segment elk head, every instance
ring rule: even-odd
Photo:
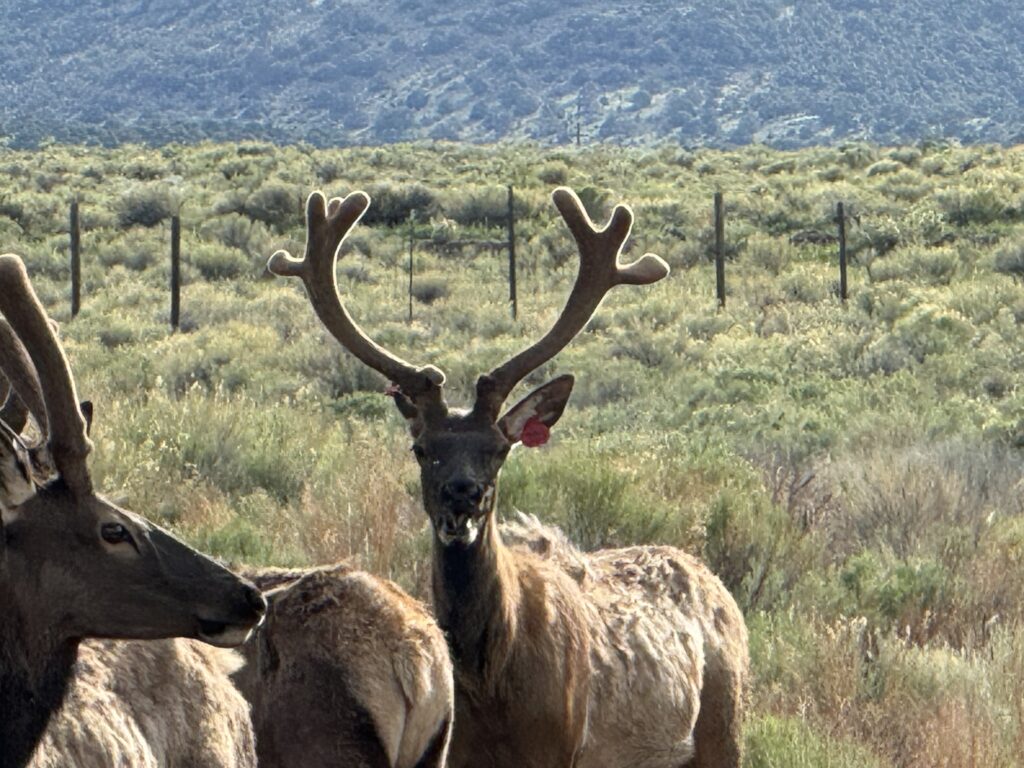
[[[200,639],[217,646],[241,644],[266,611],[260,592],[211,559],[190,548],[163,529],[95,494],[86,462],[91,447],[87,421],[79,405],[70,368],[53,329],[32,288],[20,257],[2,254],[0,266],[0,369],[10,384],[0,423],[0,604],[20,620],[66,640],[94,637],[149,639],[181,636]],[[46,441],[28,446],[21,433],[30,413]]]
[[[617,259],[632,227],[633,215],[627,206],[617,205],[607,226],[600,231],[593,225],[575,193],[564,187],[554,191],[553,200],[579,247],[580,268],[567,304],[551,329],[540,340],[476,381],[476,400],[470,409],[450,409],[443,396],[444,374],[434,366],[414,366],[375,344],[352,319],[338,295],[335,273],[336,257],[343,239],[369,206],[369,197],[361,191],[327,203],[321,193],[312,193],[307,204],[307,241],[304,259],[298,260],[281,250],[272,256],[267,267],[276,275],[301,277],[317,316],[337,340],[361,361],[394,382],[390,392],[409,425],[414,442],[412,448],[420,465],[423,501],[440,545],[471,546],[493,516],[497,476],[511,448],[518,443],[537,444],[560,418],[572,390],[573,378],[565,374],[539,387],[502,414],[501,408],[515,386],[528,374],[552,358],[582,330],[605,295],[616,284],[650,284],[668,275],[668,266],[659,257],[648,253],[632,264],[620,265]]]

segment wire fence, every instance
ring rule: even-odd
[[[429,236],[417,235],[414,210],[409,218],[408,243],[408,321],[412,322],[414,314],[415,273],[414,256],[417,248],[429,243],[435,249],[442,248],[447,252],[460,252],[472,248],[507,252],[508,306],[514,321],[518,318],[517,269],[515,205],[515,191],[512,185],[507,186],[506,240],[452,239],[440,245],[430,242]],[[713,257],[715,265],[716,296],[719,309],[725,308],[727,299],[726,242],[726,209],[723,193],[715,192],[712,204],[714,231]],[[71,317],[75,317],[79,312],[82,304],[82,239],[79,201],[71,201],[69,218],[70,286]],[[169,323],[173,330],[179,329],[181,310],[181,216],[173,215],[170,220],[170,246],[169,279],[170,298]],[[838,291],[840,299],[845,302],[849,296],[847,271],[848,262],[846,239],[848,216],[843,203],[838,202],[835,213],[838,278]],[[827,237],[828,242],[833,242],[833,238]]]

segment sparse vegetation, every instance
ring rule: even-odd
[[[0,83],[0,139],[22,148],[66,140],[101,145],[257,139],[321,146],[443,140],[494,141],[527,138],[555,145],[586,143],[671,141],[682,144],[732,146],[759,143],[790,148],[862,138],[886,144],[937,135],[967,141],[1020,142],[1024,108],[1013,90],[1024,50],[1021,23],[1000,0],[977,0],[966,13],[960,2],[911,0],[882,5],[866,0],[813,0],[805,3],[728,0],[679,8],[668,1],[622,4],[611,17],[601,2],[559,3],[531,0],[487,7],[464,0],[434,6],[418,0],[355,6],[317,0],[268,9],[261,4],[140,4],[135,0],[107,0],[104,13],[89,3],[63,3],[59,20],[40,19],[33,4],[9,3],[4,9],[11,34],[0,49],[0,70],[12,76]],[[927,155],[941,140],[929,146],[849,152],[839,158],[849,169],[869,168],[882,183],[904,167],[939,170]],[[144,181],[166,174],[171,163],[147,157],[113,171]],[[243,178],[265,159],[225,157],[219,169],[226,178]],[[314,154],[317,178],[345,183],[347,170]],[[78,52],[73,86],[53,60],[68,50]],[[798,171],[787,157],[757,163],[784,176]],[[559,157],[552,166],[533,168],[557,184]],[[344,67],[339,63],[339,40],[351,49]]]
[[[559,524],[584,547],[656,541],[683,546],[711,562],[747,613],[753,649],[753,713],[747,728],[748,766],[1013,767],[1024,750],[1019,682],[1024,675],[1024,389],[1019,384],[1024,355],[1020,197],[1024,152],[944,144],[888,149],[865,145],[787,153],[756,147],[727,152],[595,147],[579,151],[439,145],[316,151],[259,144],[201,145],[162,149],[50,147],[35,153],[0,148],[0,250],[24,254],[39,293],[57,319],[83,395],[97,403],[95,475],[100,486],[221,557],[291,565],[355,555],[369,568],[425,595],[429,543],[404,426],[376,376],[336,348],[290,281],[263,280],[261,263],[278,246],[301,253],[303,230],[297,193],[284,194],[271,217],[253,216],[262,189],[369,191],[380,195],[340,263],[340,286],[357,320],[383,343],[417,363],[434,362],[448,373],[450,399],[468,401],[475,375],[544,331],[561,308],[574,274],[575,250],[547,197],[553,180],[582,190],[596,216],[623,200],[638,212],[629,254],[653,251],[669,258],[675,273],[656,287],[611,294],[586,332],[526,384],[569,370],[578,378],[573,398],[548,447],[515,451],[505,469],[500,510],[522,509]],[[510,182],[523,206],[518,222],[520,320],[509,317],[505,253],[436,251],[426,245],[454,209],[466,214],[445,238],[502,239],[501,207]],[[145,200],[183,200],[183,332],[167,329],[167,237],[160,219],[149,229],[125,193],[142,188]],[[67,305],[67,200],[82,200],[85,293],[81,315],[70,321]],[[705,258],[713,193],[726,195],[728,305],[716,310],[713,265]],[[835,294],[834,204],[840,200],[851,210],[851,298],[844,307]],[[415,320],[406,323],[409,227],[417,233]]]

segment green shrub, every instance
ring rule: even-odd
[[[254,221],[259,221],[282,232],[303,221],[304,201],[301,191],[296,187],[275,183],[269,183],[262,186],[247,197],[241,211]]]
[[[161,239],[149,233],[143,233],[136,231],[129,231],[125,236],[112,241],[99,251],[97,255],[99,263],[108,268],[119,265],[136,272],[140,272],[147,269],[161,261],[161,251],[164,259],[169,259],[169,242],[160,242]]]
[[[904,167],[901,162],[894,160],[879,160],[868,167],[866,174],[868,177],[895,173],[899,171]]]
[[[176,208],[169,191],[165,186],[158,184],[146,184],[132,187],[119,198],[116,207],[118,225],[123,229],[135,226],[154,227],[170,217]]]
[[[418,221],[429,220],[435,211],[437,202],[435,194],[422,185],[416,184],[399,185],[387,184],[374,184],[366,188],[372,203],[361,220],[368,225],[379,225],[394,226],[408,222],[414,210]]]
[[[422,277],[413,282],[412,292],[415,299],[421,303],[429,305],[441,299],[446,298],[449,294],[449,289],[447,281],[442,278]]]
[[[220,280],[237,278],[243,275],[252,274],[256,271],[253,259],[237,250],[213,244],[202,244],[188,247],[186,259],[195,268],[205,280]]]
[[[615,461],[585,449],[565,449],[556,451],[544,448],[528,453],[523,449],[510,458],[503,472],[499,504],[503,515],[508,516],[514,509],[534,514],[549,522],[558,525],[573,541],[586,550],[656,541],[682,541],[692,536],[693,516],[659,496],[656,486],[646,490],[638,480],[636,471],[616,466]]]
[[[946,191],[937,195],[937,201],[948,222],[957,226],[984,225],[1003,220],[1008,215],[1008,209],[998,190],[990,188]]]
[[[861,143],[842,144],[839,148],[839,160],[848,167],[855,170],[863,169],[869,166],[877,160],[877,149],[869,144]]]
[[[905,280],[924,285],[949,285],[956,273],[960,257],[954,248],[928,248],[914,247],[905,249],[898,249],[885,258],[872,261],[869,272],[872,282],[877,283],[896,280]]]
[[[743,610],[768,609],[785,599],[787,594],[803,576],[806,569],[813,564],[814,555],[803,530],[784,512],[761,495],[735,488],[726,488],[715,498],[708,513],[705,534],[705,556],[713,571],[720,577],[736,598]]]
[[[463,226],[494,227],[505,227],[508,219],[508,194],[506,189],[495,187],[490,188],[478,188],[461,191],[447,200],[444,205],[446,214],[453,220]],[[525,200],[521,195],[514,199],[514,214],[518,220],[528,217],[531,213]]]
[[[993,269],[997,272],[1015,277],[1024,277],[1024,241],[1016,240],[1000,247],[995,253],[993,259]]]
[[[922,150],[916,147],[900,147],[891,150],[888,154],[889,158],[906,166],[914,166],[922,159]]]
[[[782,273],[789,265],[791,248],[784,240],[760,235],[756,235],[747,239],[744,250],[746,258],[753,264],[776,276]]]
[[[569,173],[569,168],[563,163],[548,163],[540,168],[536,174],[537,178],[544,184],[552,186],[563,186],[568,183]]]
[[[767,164],[759,169],[763,175],[774,175],[782,173],[793,173],[796,169],[796,160],[791,158],[786,159]]]

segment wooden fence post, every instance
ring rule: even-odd
[[[839,290],[841,299],[844,303],[848,297],[847,267],[846,236],[845,217],[844,206],[842,202],[838,202],[836,208],[836,213],[838,228],[839,258],[839,265],[840,275]]]
[[[180,216],[174,215],[171,220],[171,254],[170,287],[171,294],[170,309],[170,323],[173,330],[178,330],[180,319]]]
[[[517,303],[517,282],[516,265],[514,219],[514,191],[512,185],[508,185],[508,245],[509,267],[509,300],[511,305],[512,319],[516,321],[518,308]]]
[[[77,200],[71,201],[69,226],[70,242],[71,297],[71,316],[76,317],[80,310],[81,298],[81,266],[80,249],[81,243],[79,209],[79,204]]]
[[[724,308],[726,303],[725,273],[724,266],[725,251],[724,240],[724,211],[723,196],[721,192],[716,192],[714,196],[714,208],[716,283],[717,296],[720,308]]]
[[[413,282],[414,268],[413,263],[415,230],[414,226],[416,211],[414,209],[410,211],[409,222],[408,286],[408,317],[407,322],[411,323],[413,319]]]

